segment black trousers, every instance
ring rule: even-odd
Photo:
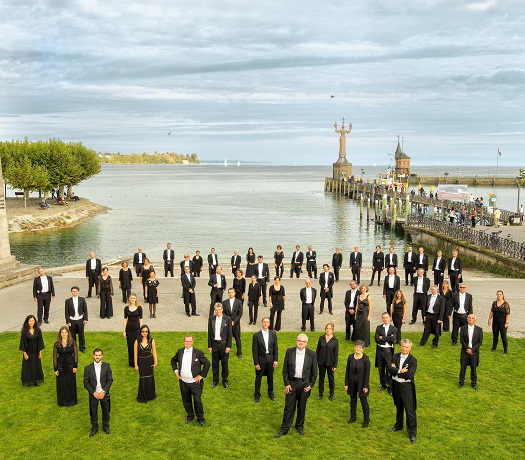
[[[413,300],[412,317],[412,321],[416,323],[417,319],[418,310],[422,310],[421,311],[422,318],[426,305],[427,295],[422,293],[414,293]]]
[[[345,312],[345,327],[346,325],[345,331],[346,333],[345,338],[346,340],[350,340],[351,338],[352,342],[355,338],[355,314],[350,314],[347,309]],[[351,327],[354,326],[354,328]]]
[[[232,335],[235,340],[236,346],[236,352],[238,356],[242,354],[241,332],[241,329],[240,322],[236,322],[232,327]]]
[[[504,351],[506,352],[508,348],[507,332],[507,328],[505,328],[504,323],[498,323],[494,321],[492,322],[493,342],[492,348],[495,350],[498,344],[498,336],[501,335]]]
[[[214,307],[215,303],[222,303],[224,289],[220,289],[213,287],[210,293],[211,302],[210,305],[210,312],[209,316],[213,316],[214,314]]]
[[[314,309],[315,311],[314,306],[313,304],[309,304],[303,303],[302,306],[302,312],[301,317],[302,321],[302,325],[301,329],[304,331],[306,328],[306,322],[309,318],[310,322],[310,329],[312,332],[315,328],[315,322],[314,318],[315,314]]]
[[[390,315],[391,313],[392,302],[395,294],[395,290],[393,289],[388,288],[387,287],[385,296],[386,310]]]
[[[457,271],[451,271],[449,275],[450,281],[450,288],[453,293],[457,293],[459,290],[459,280],[458,275],[459,277],[459,272]]]
[[[174,268],[173,261],[169,261],[171,262],[169,264],[166,260],[164,263],[165,278],[169,272],[171,275],[171,277],[174,277]]]
[[[333,266],[335,281],[339,281],[339,276],[340,266]]]
[[[199,382],[187,383],[181,380],[179,382],[182,402],[187,414],[188,419],[197,416],[197,420],[204,421],[204,411],[201,399],[202,392],[204,384],[204,378]]]
[[[260,391],[262,379],[265,374],[267,376],[268,392],[268,396],[274,396],[274,384],[273,379],[274,373],[274,369],[273,365],[274,361],[274,356],[271,354],[267,354],[264,356],[259,356],[259,361],[260,369],[254,371],[256,372],[254,397],[256,397],[261,395]]]
[[[37,320],[40,324],[43,318],[46,322],[49,318],[49,314],[51,299],[51,292],[44,293],[37,293]]]
[[[102,416],[103,428],[109,429],[110,413],[110,398],[108,394],[105,394],[104,398],[101,400],[96,399],[91,393],[89,399],[89,407],[92,429],[98,429],[98,407],[99,403],[102,410]]]
[[[258,311],[258,302],[249,300],[248,302],[249,312],[249,319],[251,323],[256,323],[257,319]]]
[[[319,364],[318,367],[319,373],[318,377],[319,393],[322,396],[324,393],[324,382],[325,374],[327,374],[328,378],[329,387],[330,395],[333,396],[335,392],[335,383],[334,372],[331,366],[327,366]]]
[[[78,320],[71,320],[70,332],[71,336],[74,341],[79,344],[79,350],[84,353],[85,347],[84,326],[83,319]],[[76,334],[79,338],[77,342]]]
[[[301,378],[290,381],[290,384],[292,388],[290,393],[286,394],[284,411],[282,424],[281,427],[281,431],[288,432],[293,422],[295,413],[297,410],[297,414],[295,426],[297,428],[303,428],[304,426],[306,406],[307,401],[310,396],[311,390],[305,393],[304,388],[308,386],[310,382],[304,382]]]
[[[110,291],[101,291],[100,294],[100,317],[103,318],[111,318],[113,315],[113,310],[112,299]]]
[[[191,313],[194,314],[196,313],[196,301],[195,292],[191,293],[184,289],[183,293],[185,309],[186,314],[190,314],[190,304],[191,306]]]
[[[352,279],[356,281],[358,285],[359,283],[360,285],[360,273],[361,269],[360,269],[359,265],[353,265],[351,268],[352,275]]]
[[[405,268],[405,285],[408,285],[410,282],[410,285],[413,285],[414,269],[414,265],[412,264],[408,264],[408,262]]]
[[[393,398],[396,409],[396,422],[394,426],[396,429],[401,430],[404,424],[403,421],[404,411],[406,414],[407,430],[410,436],[417,436],[416,402],[414,399],[414,393],[412,383],[402,383],[392,380],[393,388]]]
[[[354,390],[350,395],[350,418],[354,420],[356,419],[357,406],[358,392],[357,385]],[[367,396],[359,396],[359,398],[363,412],[364,418],[364,422],[370,422],[370,411]]]
[[[212,361],[213,383],[219,383],[219,362],[222,367],[222,382],[227,384],[228,380],[229,372],[228,367],[229,353],[226,353],[226,342],[220,342],[214,341],[212,344]]]
[[[401,335],[402,321],[403,317],[400,315],[392,315],[392,320],[394,324],[395,327],[397,328],[396,341],[397,342],[399,343],[401,339]]]
[[[87,296],[90,297],[92,296],[92,291],[93,285],[95,288],[95,294],[97,295],[99,294],[98,289],[98,278],[99,274],[94,270],[90,270],[88,276],[88,292]]]
[[[316,261],[308,261],[307,264],[307,269],[308,275],[311,279],[312,277],[312,272],[314,276],[316,279],[317,277],[317,268]]]
[[[267,303],[267,295],[266,286],[267,288],[266,278],[258,278],[257,281],[261,288],[261,294],[263,302],[263,303],[266,307]]]
[[[296,278],[299,278],[302,271],[301,265],[295,264],[293,264],[290,269],[290,278],[293,278],[294,273],[296,276]]]
[[[139,277],[140,277],[140,272],[144,264],[142,263],[137,263],[135,266],[136,276]]]
[[[466,369],[469,365],[471,369],[470,376],[471,384],[476,386],[477,382],[477,366],[478,354],[477,352],[471,355],[465,354],[462,353],[460,361],[460,366],[459,383],[463,385],[464,384]]]
[[[444,278],[443,273],[445,272],[436,270],[434,272],[434,284],[438,286],[440,293],[442,290],[442,285]]]
[[[276,276],[279,276],[282,280],[282,278],[284,271],[284,264],[280,264],[282,265],[274,265]]]
[[[463,314],[460,314],[455,312],[454,311],[452,321],[453,319],[453,328],[451,336],[451,340],[453,344],[457,343],[458,336],[460,327],[468,324],[467,319],[468,315],[467,313]]]
[[[426,318],[424,322],[424,329],[422,337],[419,345],[425,345],[429,338],[430,334],[435,334],[432,342],[433,346],[438,346],[440,334],[441,334],[441,324],[438,323],[438,314],[433,314],[427,313]]]
[[[392,387],[392,375],[386,370],[391,365],[394,349],[393,347],[380,347],[378,346],[376,351],[377,355],[377,364],[381,386],[386,387]]]
[[[270,325],[269,329],[275,330],[276,331],[280,331],[281,327],[281,320],[282,310],[276,311],[275,308],[271,308],[270,319]],[[274,321],[275,319],[275,323],[274,325]]]
[[[377,273],[378,281],[378,285],[380,285],[381,275],[382,269],[379,269],[373,268],[371,281],[370,284],[373,284],[375,276],[376,272]]]
[[[122,299],[123,303],[127,303],[128,301],[129,296],[131,293],[131,286],[123,286],[122,288],[121,286],[122,294]]]
[[[325,299],[327,299],[328,303],[328,308],[329,312],[332,312],[332,294],[329,292],[331,291],[325,292],[324,288],[321,288],[320,296],[321,298],[320,308],[320,312],[323,312]]]

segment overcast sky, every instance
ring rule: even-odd
[[[233,159],[304,164],[330,164],[338,158],[339,143],[333,125],[344,117],[354,125],[347,138],[347,158],[355,164],[388,164],[400,134],[404,139],[404,150],[418,165],[457,164],[461,154],[463,164],[496,164],[497,149],[501,148],[500,166],[525,164],[525,2],[521,0],[425,0],[327,1],[155,0],[136,2],[129,0],[3,0],[0,5],[0,139],[5,140],[28,138],[33,140],[57,137],[67,141],[80,141],[96,151],[129,153],[160,152],[197,153],[201,159]]]

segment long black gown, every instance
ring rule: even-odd
[[[55,343],[53,349],[53,360],[54,370],[60,372],[56,378],[57,400],[59,406],[73,406],[77,404],[77,398],[76,375],[72,370],[78,368],[78,350],[75,342],[73,341],[64,347],[61,343]]]
[[[145,403],[156,398],[154,375],[154,367],[153,369],[154,360],[152,352],[152,340],[151,338],[145,347],[143,347],[142,342],[138,342],[138,355],[137,359],[139,371],[139,381],[137,401]]]
[[[396,338],[396,342],[400,344],[401,336],[402,322],[404,310],[404,303],[401,301],[394,303],[393,307],[392,318],[394,326],[397,328]]]
[[[370,346],[370,323],[367,318],[369,313],[369,306],[368,295],[364,300],[358,299],[358,308],[356,316],[355,327],[355,340],[361,340],[365,343],[365,347]]]
[[[159,283],[158,279],[149,279],[147,283],[147,293],[146,297],[149,304],[158,304],[157,288],[159,284]]]
[[[247,254],[246,258],[247,262],[246,273],[246,279],[251,279],[251,276],[256,275],[255,264],[255,254]]]
[[[138,337],[140,329],[140,321],[143,317],[143,311],[141,306],[138,306],[134,311],[130,311],[129,306],[126,306],[124,310],[124,318],[127,318],[126,328],[125,328],[127,344],[128,352],[128,363],[130,367],[134,367],[134,344]]]
[[[28,354],[29,358],[27,361],[22,356],[22,369],[21,374],[22,384],[26,386],[37,385],[45,380],[44,379],[41,360],[38,356],[39,352],[45,348],[41,331],[38,329],[32,335],[30,332],[22,333],[20,341],[19,350]]]
[[[145,303],[147,301],[146,294],[146,289],[147,283],[150,277],[150,273],[155,271],[154,267],[150,264],[147,268],[142,267],[141,269],[140,276],[142,281],[143,289],[144,299]]]
[[[99,285],[100,307],[100,318],[112,318],[113,314],[112,295],[114,294],[111,276],[108,275],[106,279],[101,276],[99,278]]]

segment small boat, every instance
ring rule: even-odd
[[[227,167],[228,166],[227,159],[225,159],[224,162],[224,166]]]

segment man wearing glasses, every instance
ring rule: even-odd
[[[460,327],[467,325],[468,323],[467,319],[469,314],[473,314],[472,295],[466,292],[466,286],[464,282],[459,285],[459,292],[453,295],[453,328],[451,337],[452,345],[457,345],[458,334]]]

